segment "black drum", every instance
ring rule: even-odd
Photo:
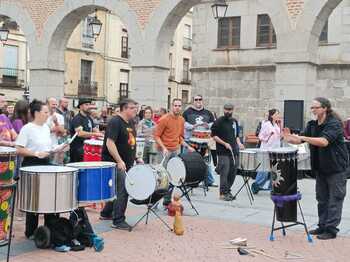
[[[297,149],[288,147],[275,149],[269,151],[269,155],[271,168],[272,190],[271,194],[275,196],[289,196],[298,194],[297,193]],[[282,206],[276,205],[276,210],[277,220],[281,222],[297,222],[297,200],[293,200],[291,201],[285,201]]]
[[[169,180],[171,184],[175,186],[179,186],[183,184],[197,184],[201,182],[206,178],[207,174],[208,168],[205,162],[200,154],[196,152],[192,153],[182,154],[169,160],[166,168],[169,174]]]

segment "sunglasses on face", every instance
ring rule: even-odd
[[[194,101],[202,101],[204,99],[200,98],[195,98]]]

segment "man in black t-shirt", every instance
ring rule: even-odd
[[[77,137],[74,139],[70,145],[70,162],[83,162],[84,148],[83,150],[85,138],[86,140],[94,136],[99,137],[103,136],[94,125],[93,121],[89,115],[89,111],[91,100],[87,99],[79,99],[78,108],[79,106],[79,112],[72,120],[70,124],[70,133],[72,137],[76,133],[78,133]]]
[[[239,149],[244,149],[244,147],[241,143],[239,137],[238,123],[236,119],[232,118],[232,114],[234,108],[232,104],[225,104],[224,109],[224,115],[216,120],[212,126],[211,130],[213,139],[216,141],[216,148],[218,156],[218,163],[217,170],[220,175],[220,199],[227,201],[231,201],[235,199],[231,193],[231,188],[234,182],[236,174],[237,166],[236,164],[238,159]]]
[[[135,160],[136,150],[136,131],[133,124],[133,120],[137,113],[137,109],[136,102],[130,99],[126,99],[120,102],[120,113],[109,121],[107,127],[102,152],[102,160],[116,162],[117,164],[117,199],[112,202],[108,202],[100,213],[101,219],[110,219],[112,216],[113,222],[112,227],[123,230],[129,230],[131,227],[125,222],[125,213],[127,206],[128,198],[128,194],[125,187],[126,172],[133,166]],[[141,158],[136,161],[142,163]]]

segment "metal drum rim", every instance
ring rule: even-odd
[[[92,162],[85,161],[81,161],[83,162],[78,162],[66,164],[67,167],[70,167],[75,168],[79,170],[84,169],[90,169],[103,168],[107,168],[116,167],[116,163],[107,161],[90,161]],[[90,164],[95,163],[102,163],[99,165],[94,166],[90,165],[90,166],[79,165],[79,163],[85,163]]]
[[[62,174],[67,173],[71,174],[72,172],[74,173],[78,173],[79,170],[77,168],[66,166],[41,165],[42,166],[31,166],[21,167],[20,170],[21,174],[22,172],[34,174],[39,174],[50,173],[55,174],[57,173]],[[33,169],[27,170],[30,168],[36,168],[38,167],[46,167],[50,169],[51,169],[54,167],[65,168],[65,170],[54,170],[56,171],[50,170],[39,170],[41,171],[35,170],[31,170]]]

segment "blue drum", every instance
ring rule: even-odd
[[[112,162],[78,162],[74,163],[67,164],[67,166],[76,168],[79,170],[78,177],[78,203],[95,203],[108,201],[114,199],[116,195],[116,164]]]

